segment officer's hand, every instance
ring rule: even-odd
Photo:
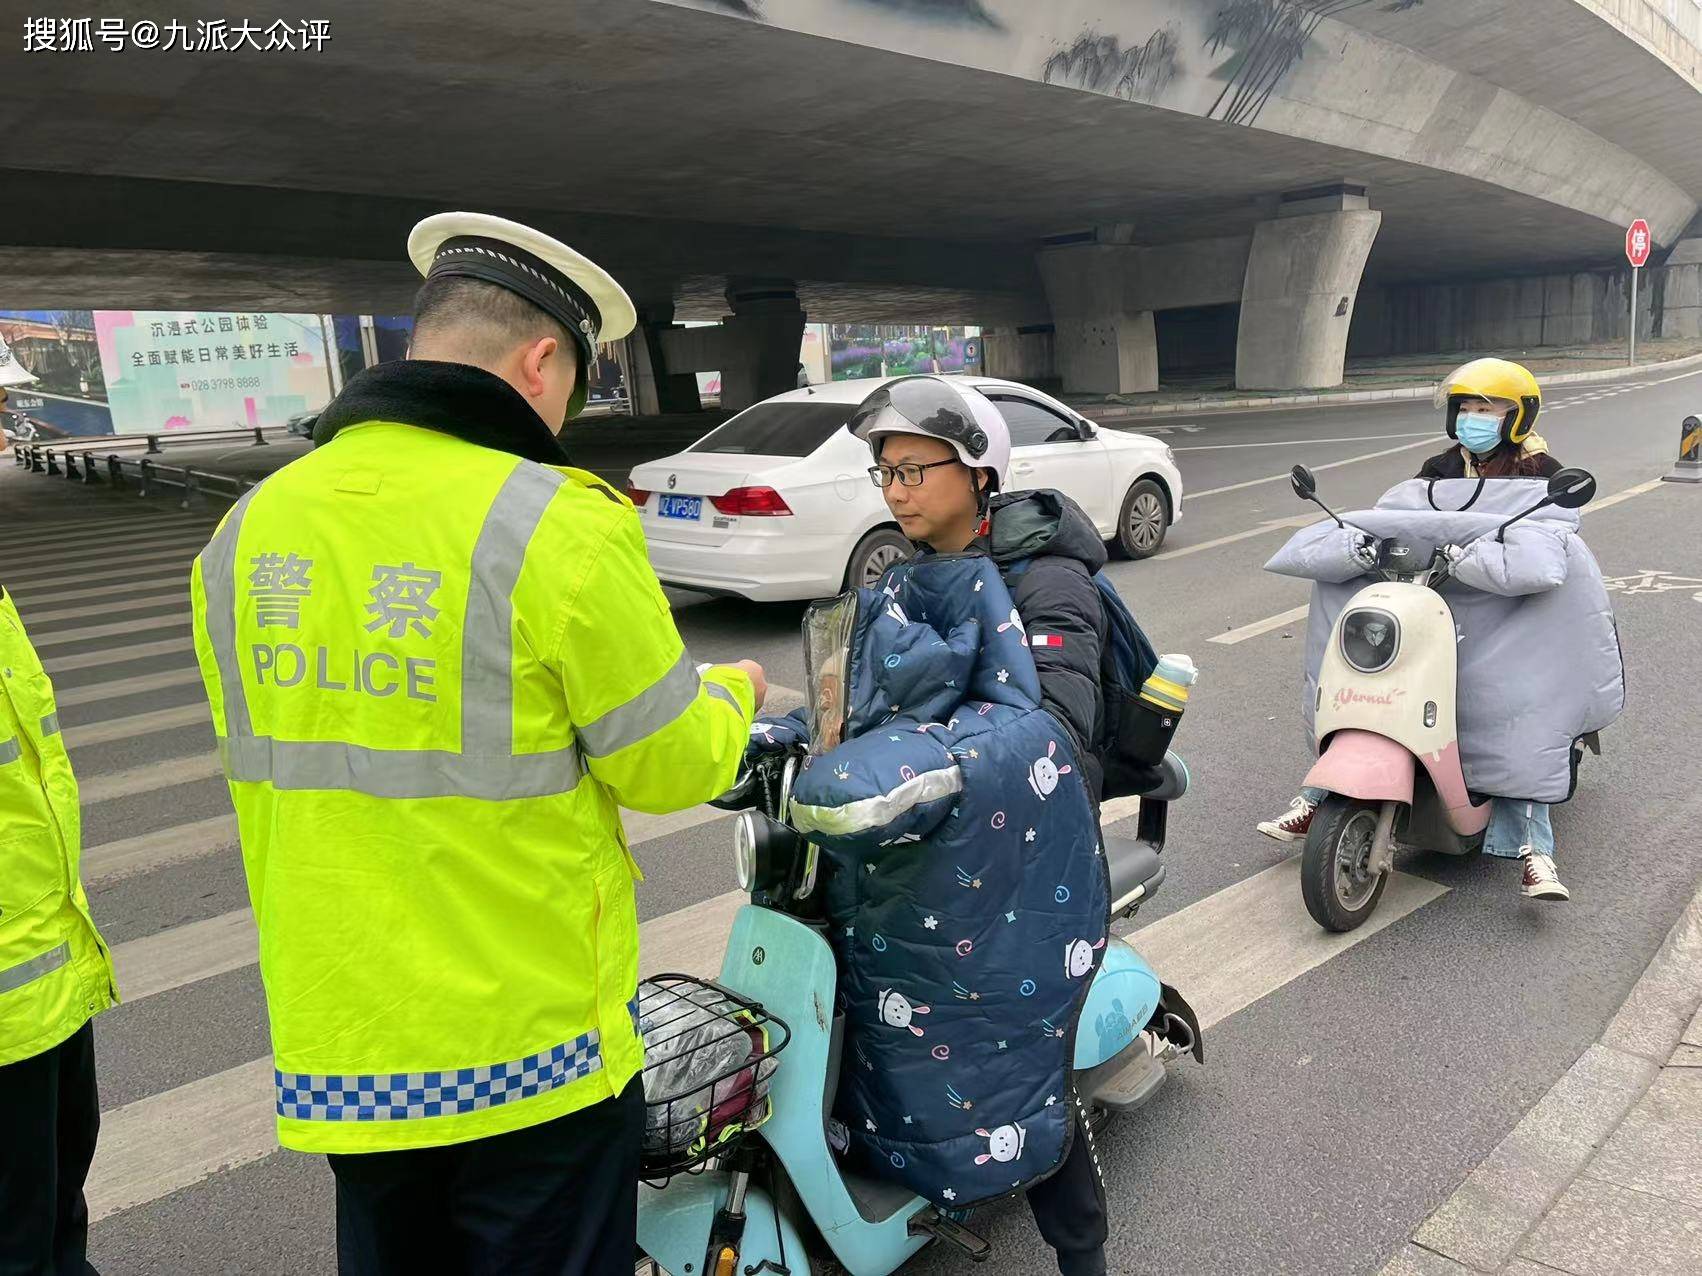
[[[752,682],[755,698],[755,708],[760,711],[765,702],[768,690],[768,684],[762,666],[753,660],[741,660],[733,666],[747,673]]]

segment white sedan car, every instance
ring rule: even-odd
[[[684,452],[638,466],[631,473],[628,492],[639,507],[655,572],[666,585],[763,602],[831,597],[850,585],[870,585],[913,548],[898,528],[867,472],[872,462],[869,447],[842,428],[858,403],[890,377],[835,382],[787,392],[741,411]],[[1093,518],[1101,534],[1127,557],[1142,558],[1155,554],[1181,510],[1183,487],[1171,448],[1148,436],[1099,428],[1051,397],[1016,383],[971,375],[965,380],[992,400],[1010,426],[1013,450],[1009,489],[1056,488],[1071,497]]]

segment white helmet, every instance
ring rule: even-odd
[[[914,375],[891,381],[865,397],[846,425],[856,437],[868,442],[878,463],[882,439],[891,435],[919,435],[948,442],[964,466],[993,472],[989,491],[1003,490],[1012,453],[1008,427],[995,405],[975,388],[956,380],[933,375]]]

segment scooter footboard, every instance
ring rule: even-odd
[[[1366,730],[1343,729],[1331,734],[1323,752],[1305,778],[1305,785],[1359,800],[1378,802],[1393,801],[1410,804],[1413,798],[1416,761],[1410,749],[1386,737]]]

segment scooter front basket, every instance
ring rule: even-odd
[[[658,1186],[676,1174],[694,1172],[735,1149],[749,1132],[761,1126],[771,1116],[770,1080],[791,1034],[784,1023],[755,1003],[713,983],[680,974],[660,974],[640,983],[637,1019],[645,1053],[642,1078],[646,1101],[646,1118],[641,1157],[643,1180]]]

